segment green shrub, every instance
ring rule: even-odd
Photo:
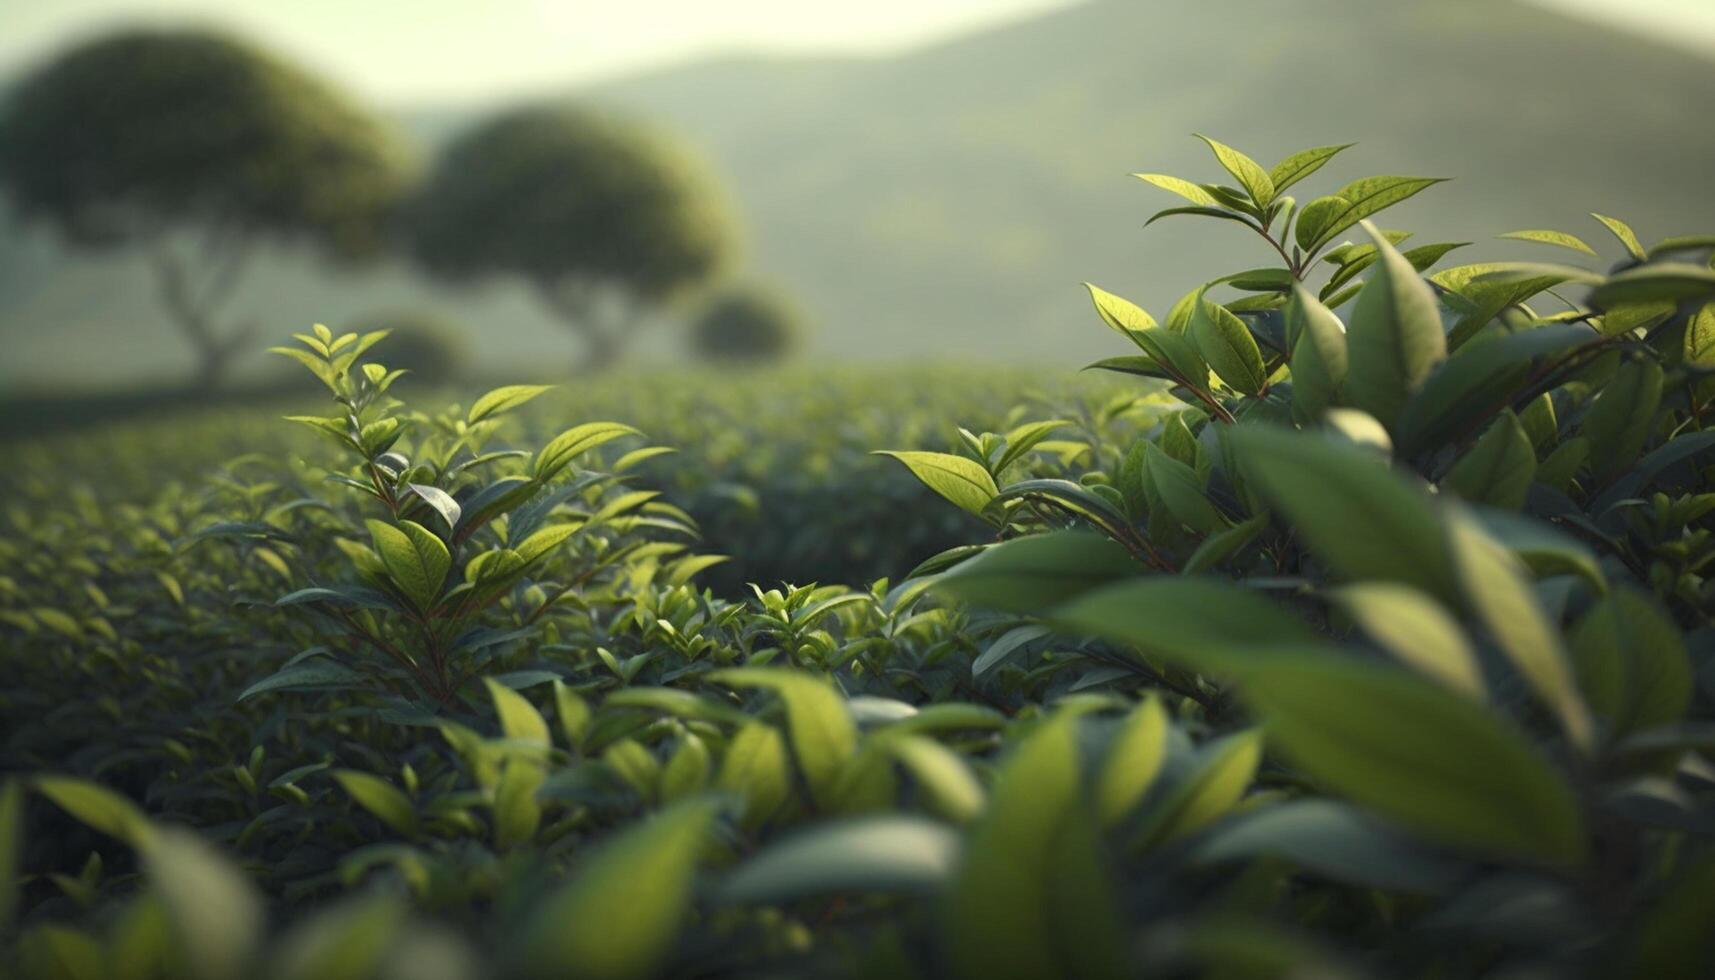
[[[1300,807],[1351,807],[1402,836],[1364,862],[1371,872],[1431,851],[1466,863],[1462,877],[1413,914],[1348,904],[1345,931],[1395,971],[1472,975],[1498,966],[1574,974],[1696,976],[1711,968],[1708,906],[1715,856],[1708,839],[1715,799],[1705,778],[1710,680],[1715,434],[1704,427],[1715,315],[1714,236],[1671,239],[1646,250],[1622,221],[1597,215],[1625,253],[1609,274],[1567,265],[1487,262],[1420,276],[1457,244],[1395,249],[1406,234],[1377,229],[1365,219],[1436,182],[1406,177],[1367,177],[1300,206],[1282,193],[1345,148],[1305,150],[1267,171],[1240,152],[1209,141],[1238,188],[1139,174],[1191,202],[1156,215],[1194,214],[1247,225],[1285,264],[1223,276],[1191,291],[1161,321],[1109,291],[1088,287],[1100,318],[1139,351],[1093,365],[1169,385],[1177,404],[1151,432],[1075,479],[1013,479],[1008,470],[1036,431],[968,438],[963,454],[897,454],[929,487],[992,524],[1004,542],[929,561],[936,591],[1003,612],[991,650],[1016,651],[1022,635],[1096,635],[1112,641],[1215,724],[1260,721],[1281,767],[1274,799],[1254,796],[1247,817],[1281,832],[1262,847],[1283,858],[1314,837],[1348,856],[1356,839]],[[1512,933],[1497,903],[1552,902],[1529,936]],[[1507,236],[1597,255],[1570,233],[1531,229]],[[1462,938],[1455,947],[1421,948],[1418,930],[1435,927]],[[1368,242],[1334,245],[1355,224]],[[1588,286],[1582,304],[1555,290]],[[1211,967],[1239,952],[1208,949]],[[1205,843],[1220,852],[1231,829]]]
[[[692,348],[702,357],[717,361],[756,362],[780,359],[789,355],[798,344],[803,330],[803,315],[784,297],[775,292],[751,288],[727,292],[713,299],[692,324]]]

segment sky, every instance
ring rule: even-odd
[[[250,34],[371,100],[386,105],[483,103],[543,93],[594,79],[661,66],[695,56],[731,50],[881,54],[1068,5],[1074,0],[479,0],[139,0],[0,0],[0,79],[15,75],[68,42],[123,22],[186,20],[216,23]],[[1715,51],[1715,0],[1531,0],[1708,50]]]
[[[222,24],[248,32],[373,100],[386,103],[486,101],[524,95],[725,50],[825,51],[876,54],[963,33],[982,25],[1070,5],[1074,0],[478,0],[385,0],[368,3],[337,0],[0,0],[0,75],[8,75],[78,35],[126,19],[186,18]]]

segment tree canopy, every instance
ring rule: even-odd
[[[584,335],[593,361],[609,360],[628,339],[637,311],[664,303],[715,275],[734,250],[733,224],[720,189],[697,158],[660,135],[614,117],[579,108],[527,108],[493,119],[453,142],[440,158],[410,211],[410,247],[417,260],[433,274],[464,280],[498,273],[524,275],[572,327]]]
[[[387,220],[411,176],[407,158],[386,129],[327,86],[259,49],[216,32],[139,30],[114,34],[69,50],[24,79],[0,110],[0,179],[21,216],[51,223],[76,247],[139,245],[149,248],[167,305],[203,358],[205,375],[217,372],[241,338],[212,322],[213,308],[228,295],[252,243],[270,237],[306,241],[346,256],[374,253],[383,245]],[[188,232],[200,237],[201,255],[189,263],[181,253]]]
[[[325,85],[259,49],[220,34],[188,31],[137,31],[108,36],[65,53],[23,81],[0,114],[0,174],[22,214],[50,219],[79,244],[116,243],[186,224],[248,232],[309,235],[347,251],[378,246],[380,223],[403,189],[407,171],[402,153],[384,128]]]

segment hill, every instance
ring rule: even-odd
[[[1624,216],[1648,236],[1715,229],[1715,197],[1705,190],[1715,155],[1715,131],[1700,123],[1715,98],[1715,61],[1532,7],[1501,0],[1294,0],[1096,0],[1082,5],[890,58],[835,60],[728,57],[592,87],[575,96],[641,114],[677,130],[708,153],[730,183],[748,225],[752,268],[793,288],[820,321],[815,350],[844,358],[950,357],[1011,360],[1044,357],[1061,366],[1110,347],[1083,307],[1076,283],[1089,278],[1158,307],[1206,275],[1243,263],[1249,244],[1226,228],[1140,224],[1165,197],[1125,175],[1140,168],[1213,178],[1215,167],[1189,132],[1204,131],[1267,160],[1308,144],[1361,140],[1314,191],[1368,172],[1457,177],[1399,210],[1392,221],[1427,239],[1488,236],[1517,227],[1585,227],[1589,209]],[[30,276],[1,271],[0,336],[15,355],[11,377],[86,349],[107,325],[128,330],[127,367],[171,367],[142,276],[118,263],[59,265],[34,245],[13,243],[35,263]],[[413,301],[421,284],[397,270],[353,274],[325,287],[301,263],[283,257],[249,284],[246,306],[283,328]],[[477,294],[432,293],[482,332],[496,361],[572,349],[520,291],[500,285]],[[424,110],[400,117],[426,143],[460,127],[461,115]],[[1537,254],[1518,246],[1484,243],[1485,255]]]

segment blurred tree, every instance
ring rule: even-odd
[[[219,307],[230,298],[255,245],[268,238],[310,242],[346,259],[374,254],[383,241],[384,222],[406,187],[405,157],[384,129],[323,84],[247,44],[213,33],[137,31],[116,34],[72,49],[21,82],[0,111],[0,180],[23,217],[45,219],[77,247],[139,246],[148,254],[163,303],[196,352],[202,381],[214,384],[251,338],[250,326],[219,323]]]
[[[467,330],[451,320],[431,312],[405,310],[387,312],[356,319],[345,328],[360,333],[384,329],[391,331],[386,340],[376,351],[377,359],[390,369],[399,368],[411,372],[401,381],[408,384],[413,381],[431,385],[447,385],[460,381],[466,375],[474,353]]]
[[[524,276],[567,325],[581,336],[585,347],[584,369],[597,370],[612,364],[634,338],[643,316],[711,279],[734,250],[734,232],[723,197],[697,160],[657,135],[604,115],[577,109],[549,108],[518,110],[480,126],[447,147],[410,211],[410,245],[418,261],[434,274],[460,279],[507,272]]]
[[[784,296],[776,291],[753,286],[729,290],[712,300],[693,324],[691,338],[693,348],[701,356],[716,360],[757,362],[784,358],[795,347],[803,331],[804,318],[800,310]]]

